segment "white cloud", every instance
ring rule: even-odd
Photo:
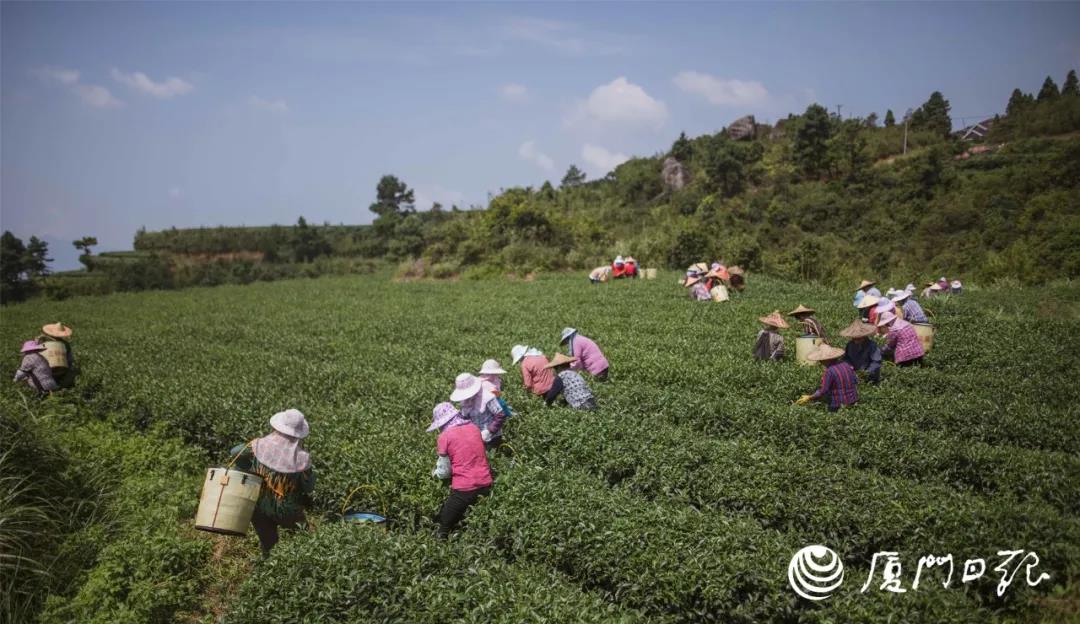
[[[586,44],[582,39],[570,35],[568,31],[572,30],[574,26],[568,23],[554,20],[527,17],[525,18],[514,18],[507,21],[504,26],[503,31],[508,38],[532,42],[566,54],[577,55],[585,52]]]
[[[692,71],[681,71],[673,79],[674,84],[683,91],[704,96],[710,103],[722,106],[747,106],[764,104],[769,98],[768,92],[762,83],[756,81],[726,80],[708,74]]]
[[[289,108],[286,102],[282,99],[268,100],[254,95],[249,98],[250,105],[257,109],[277,113],[284,113],[289,111]]]
[[[115,98],[107,88],[96,85],[84,84],[80,82],[80,73],[74,70],[52,67],[46,67],[35,70],[36,74],[46,81],[58,84],[67,88],[89,106],[100,108],[113,108],[123,106],[123,102]]]
[[[536,149],[534,141],[525,141],[519,148],[518,154],[521,159],[531,162],[544,170],[549,172],[554,170],[554,162],[550,157]]]
[[[586,120],[613,124],[636,125],[643,125],[660,128],[668,118],[668,110],[664,103],[651,97],[642,87],[630,82],[624,77],[618,77],[610,83],[595,88],[584,102],[579,102],[566,120],[569,126]]]
[[[500,95],[504,100],[513,101],[522,101],[528,98],[528,89],[523,85],[515,83],[509,83],[500,86],[499,91]]]
[[[583,147],[581,154],[587,166],[591,168],[594,173],[605,174],[614,169],[619,165],[627,161],[630,157],[624,154],[610,151],[603,147],[586,143]]]
[[[142,72],[133,72],[127,75],[115,67],[110,71],[113,79],[145,94],[162,99],[167,99],[190,92],[194,88],[191,83],[176,77],[171,77],[161,82],[155,82]]]

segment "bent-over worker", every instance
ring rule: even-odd
[[[921,365],[925,350],[912,324],[906,321],[899,319],[892,312],[885,312],[877,323],[878,329],[887,331],[886,344],[882,352],[884,357],[892,360],[899,366],[903,367],[915,365]]]
[[[803,395],[796,403],[805,404],[815,400],[821,400],[826,403],[830,412],[835,412],[843,406],[856,404],[858,400],[857,385],[858,381],[854,368],[843,359],[845,352],[841,349],[823,344],[807,356],[808,360],[821,362],[825,367],[819,389],[811,395]]]
[[[46,394],[58,390],[59,386],[56,382],[46,359],[41,353],[46,348],[36,341],[30,340],[24,342],[21,348],[22,360],[14,376],[14,382],[25,381],[28,386],[40,394]]]
[[[753,356],[757,359],[779,361],[784,357],[784,340],[777,330],[789,327],[780,314],[778,309],[770,314],[758,319],[764,326],[759,330],[753,352]]]
[[[263,558],[267,557],[279,538],[279,528],[294,529],[307,520],[304,513],[305,502],[314,488],[315,478],[309,453],[301,447],[301,440],[309,435],[309,426],[304,415],[297,409],[288,409],[275,415],[270,419],[271,433],[247,444],[234,447],[229,453],[237,456],[235,464],[238,469],[259,476],[263,481],[251,522],[259,539]]]
[[[591,411],[597,408],[594,396],[581,375],[570,369],[571,364],[577,359],[558,352],[547,367],[554,370],[563,388],[562,394],[567,403],[574,409]],[[546,395],[545,399],[549,406],[557,399],[557,395],[550,398]]]
[[[49,364],[53,369],[53,377],[59,387],[73,387],[76,373],[70,340],[74,329],[59,322],[42,326],[42,333],[36,340],[45,347],[46,351],[55,346],[62,348],[64,352],[64,365],[57,367],[55,361]]]
[[[434,408],[432,422],[427,432],[438,430],[437,450],[438,460],[432,475],[440,479],[450,479],[451,492],[438,513],[439,528],[438,537],[445,539],[463,518],[468,508],[481,497],[490,493],[493,480],[480,430],[448,402],[442,402]]]
[[[929,323],[928,318],[920,304],[911,297],[911,292],[905,290],[898,293],[892,300],[897,307],[901,310],[903,319],[912,323]]]
[[[462,415],[477,426],[485,443],[492,443],[498,441],[502,434],[502,425],[506,415],[497,397],[492,390],[490,385],[486,386],[480,379],[469,373],[460,373],[455,380],[455,388],[450,397],[450,401],[459,402]]]
[[[840,332],[841,337],[850,338],[844,349],[844,360],[850,364],[855,370],[865,372],[867,379],[873,384],[879,383],[882,363],[882,355],[879,347],[870,337],[876,334],[876,329],[873,325],[857,320]]]
[[[562,390],[562,383],[547,366],[549,362],[540,350],[522,345],[515,345],[512,350],[513,364],[521,363],[520,367],[524,386],[528,391],[547,400],[547,396],[557,397]]]
[[[574,362],[569,366],[573,370],[583,370],[587,372],[598,381],[606,381],[608,377],[609,363],[601,350],[594,341],[580,334],[576,328],[567,327],[562,330],[560,338],[560,344],[567,344],[567,354],[575,358]]]

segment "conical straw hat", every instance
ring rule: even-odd
[[[875,326],[860,320],[857,320],[852,322],[849,326],[840,332],[839,332],[842,337],[851,338],[868,337],[873,335],[877,332]]]
[[[876,281],[868,280],[862,280],[862,281],[857,289],[857,290],[861,290],[868,287],[872,286],[876,284]]]
[[[771,314],[761,317],[758,319],[761,323],[782,329],[788,328],[789,326],[780,314],[779,310],[774,310]]]
[[[545,366],[545,368],[554,368],[561,365],[570,363],[574,362],[578,358],[572,357],[562,353],[556,353],[548,365]]]
[[[816,311],[801,304],[796,308],[787,314],[790,316],[794,316],[798,314],[804,313],[808,313],[812,314]]]
[[[845,353],[844,350],[826,344],[822,344],[814,351],[807,355],[807,359],[813,361],[821,361],[830,360],[843,357]]]

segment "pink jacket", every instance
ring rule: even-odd
[[[574,335],[570,340],[570,354],[577,358],[571,365],[571,369],[583,369],[592,375],[597,375],[608,369],[609,364],[602,352],[593,340],[581,335]]]

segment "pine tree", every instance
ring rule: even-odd
[[[1006,111],[1006,115],[1014,115],[1022,111],[1034,100],[1030,94],[1025,94],[1018,88],[1013,90],[1007,105]]]
[[[817,178],[828,171],[830,166],[828,143],[832,130],[830,117],[825,108],[817,104],[812,104],[806,109],[795,137],[793,148],[795,161],[804,174],[811,178]]]
[[[944,137],[948,136],[952,128],[951,117],[949,116],[950,104],[939,91],[935,91],[923,105],[911,117],[911,127],[928,130],[939,134]]]
[[[573,164],[571,164],[561,182],[561,187],[575,187],[583,184],[587,175]]]
[[[672,146],[670,155],[681,163],[686,163],[690,158],[692,154],[692,146],[684,131],[683,133],[682,131]]]
[[[1080,84],[1078,84],[1078,78],[1075,70],[1069,70],[1061,91],[1061,95],[1066,96],[1075,96],[1080,95]]]
[[[893,111],[890,109],[888,109],[885,115],[884,122],[884,127],[891,127],[895,126],[895,119]]]
[[[1040,102],[1050,100],[1057,98],[1060,94],[1059,90],[1056,84],[1049,75],[1047,76],[1036,98]]]

